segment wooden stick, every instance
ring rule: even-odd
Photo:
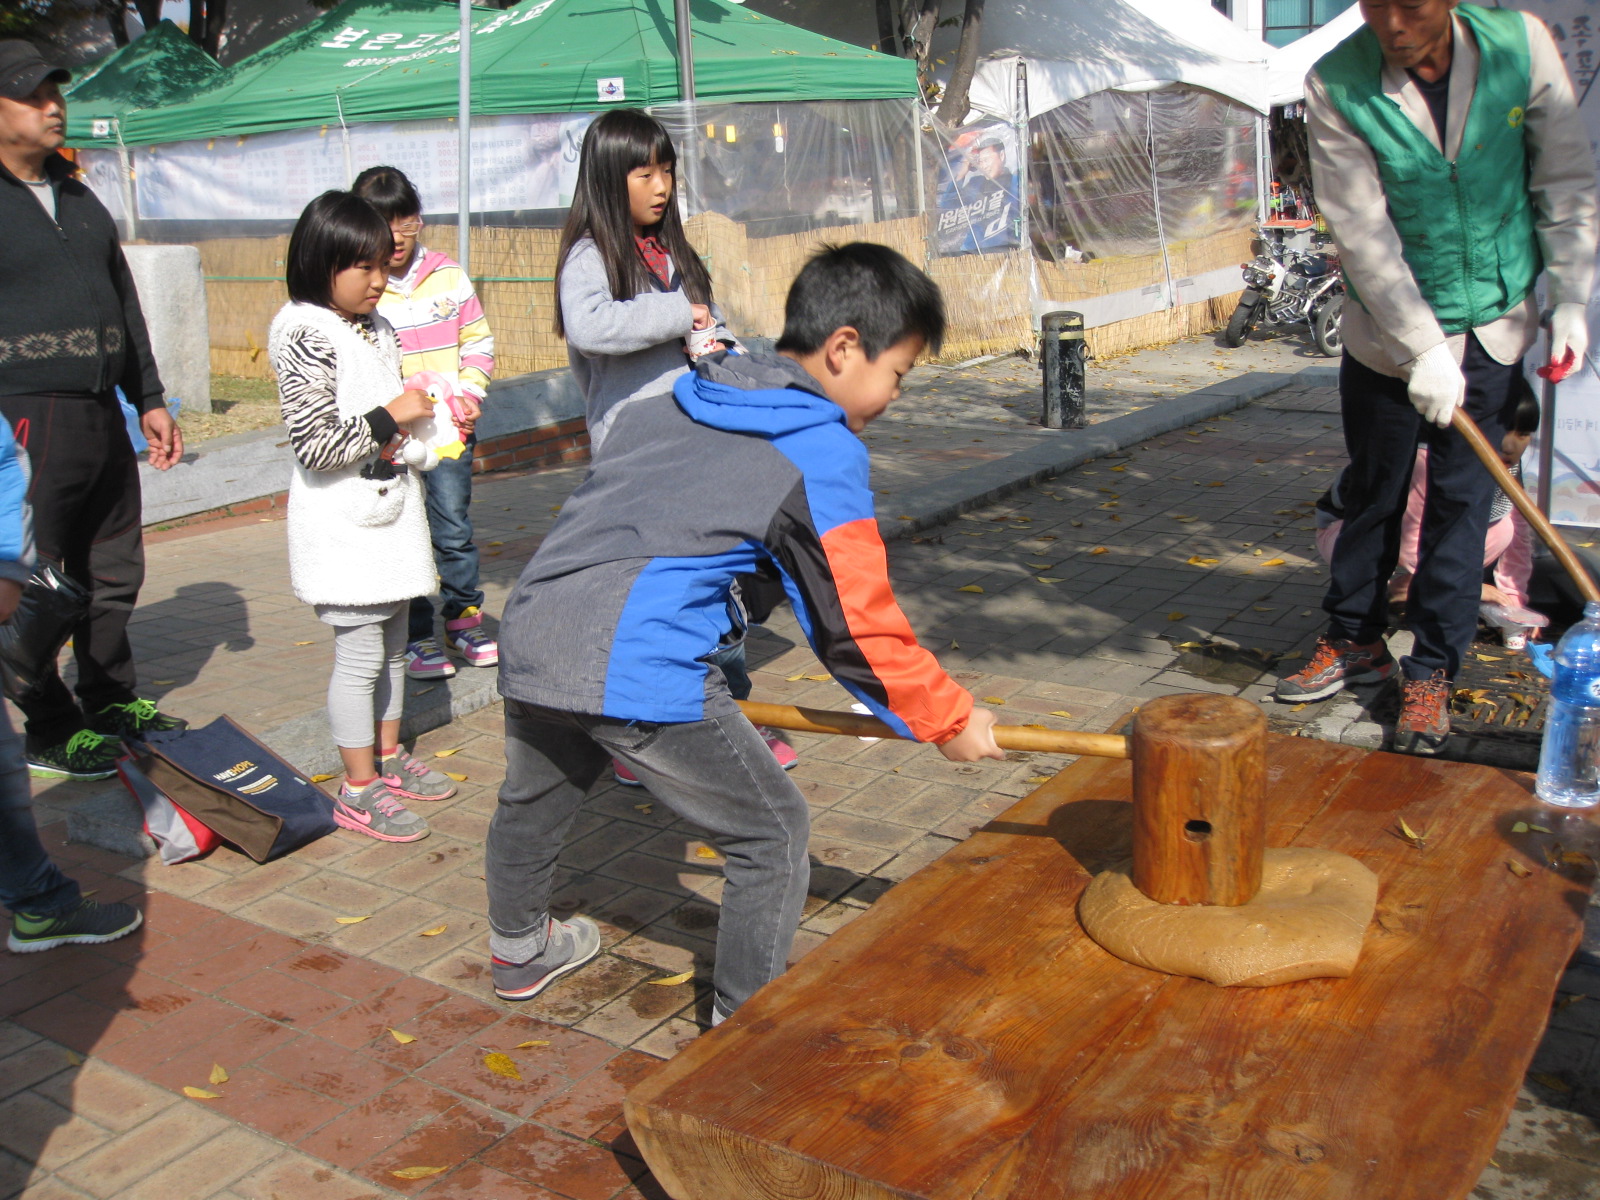
[[[754,724],[793,731],[863,737],[898,738],[898,734],[876,718],[853,713],[740,700],[740,707]],[[993,732],[997,744],[1003,749],[1112,758],[1128,758],[1128,739],[1118,735],[1030,728],[1015,726],[996,726]]]
[[[1581,561],[1512,475],[1474,421],[1458,406],[1452,414],[1452,425],[1469,443],[1479,458],[1531,527],[1535,530],[1567,572],[1586,601],[1600,601],[1600,590]],[[1553,438],[1553,430],[1545,430],[1545,436]]]

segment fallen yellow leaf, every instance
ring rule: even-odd
[[[1561,1011],[1582,1000],[1590,998],[1584,994],[1573,994],[1564,997],[1554,1005],[1554,1011]]]
[[[1286,560],[1282,558],[1274,558],[1264,562],[1261,566],[1270,567],[1280,565],[1284,565]]]
[[[1168,614],[1167,619],[1172,622],[1178,621],[1183,619],[1186,617],[1186,613],[1175,611]]]
[[[522,1076],[514,1060],[504,1053],[495,1052],[487,1055],[483,1061],[489,1071],[499,1076],[512,1079],[521,1080]]]
[[[1108,548],[1104,546],[1099,546],[1092,549],[1089,553],[1092,555],[1098,555],[1108,553]]]
[[[458,782],[466,782],[469,778],[466,774],[444,771],[443,774],[452,780]]]
[[[447,923],[421,932],[417,936],[426,937],[431,937],[439,935],[446,931],[448,927]]]
[[[1508,860],[1506,865],[1513,874],[1520,878],[1525,878],[1531,875],[1531,870],[1524,865],[1513,860]]]
[[[1546,1072],[1535,1072],[1530,1074],[1530,1078],[1551,1090],[1565,1094],[1570,1093],[1574,1090],[1571,1085],[1559,1077]]]
[[[1050,776],[1033,776],[1035,777],[1030,777],[1025,781],[1031,784],[1042,784],[1050,781],[1052,777]]]
[[[1064,578],[1058,577],[1037,576],[1037,581],[1046,584],[1052,584],[1058,582],[1062,582]]]
[[[494,547],[501,546],[505,543],[502,541],[490,541],[486,543],[490,547]]]
[[[1219,560],[1213,557],[1204,557],[1196,555],[1190,557],[1186,560],[1189,565],[1208,567],[1216,564]]]
[[[434,752],[434,757],[443,758],[453,756],[461,751],[464,747],[456,747],[448,749],[442,750]]]
[[[520,1050],[551,1045],[550,1040],[530,1040],[519,1044],[514,1048]]]
[[[209,1083],[213,1085],[219,1085],[229,1082],[229,1074],[220,1064],[214,1063],[209,1075]]]
[[[182,1087],[183,1094],[193,1099],[206,1100],[221,1098],[220,1094],[201,1088],[189,1086]]]
[[[1511,828],[1511,832],[1515,834],[1528,833],[1530,828],[1526,822],[1518,821]]]
[[[1399,828],[1404,837],[1419,847],[1425,842],[1427,834],[1420,834],[1412,829],[1402,816],[1398,820]]]
[[[314,783],[319,783],[331,780],[336,777],[336,773],[327,773],[310,776],[310,781]]]
[[[363,916],[349,917],[335,917],[336,923],[347,925],[359,923],[369,919],[372,914],[368,914]]]
[[[1502,657],[1489,655],[1476,652],[1475,656],[1479,661],[1494,662],[1502,661]]]
[[[84,1057],[68,1049],[64,1054],[65,1059],[70,1066],[76,1066],[81,1065],[85,1061]]]
[[[654,986],[675,986],[691,981],[695,972],[691,969],[671,976],[647,981]]]
[[[1054,565],[1050,563],[1042,563],[1028,562],[1027,565],[1031,568],[1037,570],[1045,570]]]
[[[635,810],[647,815],[649,815],[653,810],[653,806],[647,803],[633,806]]]
[[[983,703],[995,705],[1004,705],[1006,701],[1002,698],[997,696],[987,696],[982,698]]]
[[[957,591],[971,593],[982,593],[986,590],[978,585],[973,584],[960,587],[956,589]]]
[[[417,1039],[415,1036],[390,1028],[389,1032],[396,1042],[402,1045],[414,1043]]]
[[[314,641],[308,640],[306,641],[298,641],[292,644],[296,646],[304,646],[313,644]]]
[[[804,676],[805,679],[811,681],[828,681],[833,677],[829,674],[824,673],[820,674],[812,674]]]
[[[162,680],[158,679],[152,681],[153,684],[158,686],[175,684],[177,680]]]
[[[1532,831],[1545,834],[1549,834],[1552,832],[1549,828],[1536,824],[1531,824],[1529,827]]]
[[[701,846],[696,849],[696,857],[701,859],[714,860],[718,859],[720,856],[716,850],[707,846]]]
[[[1063,710],[1054,710],[1050,715],[1066,718],[1070,718],[1072,715],[1069,711]]]
[[[450,1168],[443,1166],[415,1166],[393,1170],[390,1175],[398,1178],[412,1180],[426,1178],[440,1174]]]

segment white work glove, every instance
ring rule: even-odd
[[[1465,378],[1447,343],[1440,343],[1409,362],[1408,391],[1410,402],[1426,420],[1442,428],[1449,427],[1454,410],[1464,403],[1466,386]]]
[[[1566,302],[1555,305],[1551,319],[1550,348],[1550,364],[1562,364],[1571,351],[1574,363],[1573,371],[1581,368],[1587,350],[1589,333],[1586,304],[1574,302]]]

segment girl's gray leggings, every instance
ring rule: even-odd
[[[399,719],[403,708],[408,609],[403,603],[384,621],[357,625],[335,626],[334,665],[328,689],[328,709],[333,739],[338,747],[355,749],[375,745],[377,721]]]

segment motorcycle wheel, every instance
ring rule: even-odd
[[[1319,352],[1330,358],[1337,358],[1343,354],[1342,322],[1342,312],[1344,305],[1344,295],[1335,294],[1326,298],[1318,308],[1312,319],[1312,334]]]
[[[1223,335],[1223,342],[1230,347],[1238,347],[1246,341],[1256,325],[1261,304],[1259,299],[1240,301],[1229,321]]]

